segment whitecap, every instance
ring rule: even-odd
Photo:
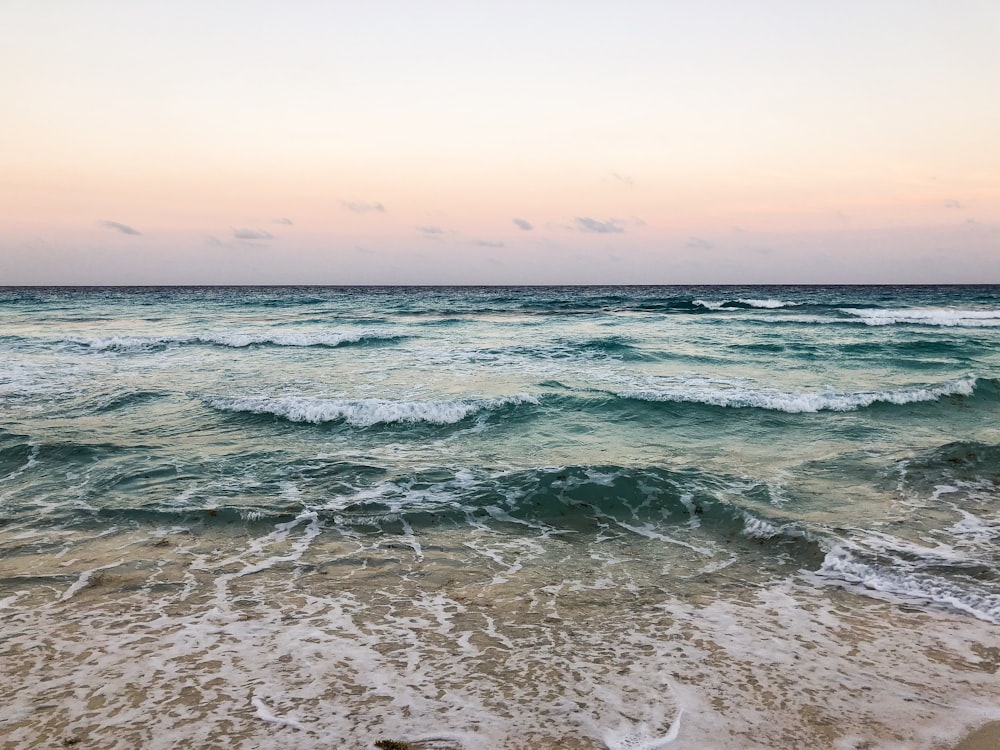
[[[83,346],[97,352],[139,352],[168,346],[201,345],[243,348],[262,345],[284,347],[335,347],[352,344],[395,340],[403,337],[400,333],[392,331],[350,330],[346,331],[306,331],[220,332],[188,335],[146,336],[113,336],[90,338],[75,337],[64,339],[61,343]]]
[[[900,324],[910,324],[949,327],[1000,327],[1000,310],[984,310],[937,308],[908,308],[890,309],[842,308],[841,312],[861,319],[868,326],[882,326]]]
[[[624,389],[616,393],[621,398],[658,402],[686,402],[733,408],[758,408],[789,413],[812,413],[822,411],[853,411],[879,403],[902,405],[911,403],[935,401],[943,397],[953,395],[971,396],[976,388],[977,378],[971,374],[961,378],[931,385],[893,390],[853,392],[789,392],[774,388],[756,388],[737,381],[728,383],[703,379],[693,379],[662,383],[657,382],[645,387]]]
[[[752,308],[771,309],[777,309],[792,306],[796,306],[800,303],[789,302],[773,299],[747,299],[741,298],[737,301]]]
[[[398,333],[368,331],[349,331],[345,332],[285,332],[263,333],[231,333],[197,337],[196,342],[239,348],[255,345],[264,345],[298,347],[335,347],[348,344],[397,339],[401,337]]]
[[[524,403],[537,404],[538,398],[527,394],[517,394],[507,397],[475,399],[410,401],[375,398],[347,399],[334,399],[303,396],[210,396],[203,399],[209,406],[222,411],[255,414],[270,414],[295,422],[319,423],[342,421],[357,427],[368,427],[378,424],[407,423],[455,424],[476,413]]]
[[[726,304],[726,301],[710,301],[698,299],[693,301],[693,304],[714,311],[722,310]]]

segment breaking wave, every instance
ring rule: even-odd
[[[961,378],[931,385],[904,389],[880,391],[811,393],[807,392],[788,392],[773,388],[751,387],[740,383],[703,379],[691,379],[662,381],[646,387],[623,389],[616,394],[621,398],[655,402],[686,402],[733,408],[757,408],[792,413],[807,413],[825,411],[853,411],[880,403],[898,405],[935,401],[947,396],[972,396],[979,381],[973,374]]]
[[[860,319],[865,324],[871,326],[882,326],[900,324],[952,327],[1000,327],[1000,310],[942,309],[912,309],[908,308],[890,309],[855,308],[840,308],[842,312]]]
[[[455,424],[477,413],[522,404],[538,404],[538,398],[525,394],[482,399],[433,400],[415,401],[374,398],[348,399],[337,399],[302,396],[210,396],[204,399],[205,403],[220,411],[261,415],[272,415],[289,421],[318,424],[330,422],[344,422],[356,427],[369,427],[380,424],[405,423],[425,423],[439,425]]]
[[[117,336],[93,338],[67,338],[63,343],[85,347],[93,351],[126,353],[159,350],[171,346],[214,346],[234,348],[243,348],[259,346],[292,347],[319,347],[334,348],[344,346],[398,342],[408,337],[397,333],[370,331],[345,331],[341,332],[282,332],[228,333],[167,337],[133,336]]]
[[[985,566],[941,550],[913,545],[904,546],[881,543],[864,545],[852,542],[844,542],[829,550],[816,576],[827,581],[836,582],[879,595],[961,611],[988,622],[1000,623],[1000,592],[983,585],[985,580],[996,577],[997,572]]]

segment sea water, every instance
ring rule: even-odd
[[[613,748],[931,747],[1000,712],[1000,287],[264,288],[0,289],[0,735],[6,748],[79,747],[366,748],[390,740],[418,748]]]

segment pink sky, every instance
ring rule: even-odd
[[[758,4],[633,2],[513,3],[487,8],[456,2],[371,2],[360,8],[308,1],[290,9],[275,2],[196,3],[7,3],[0,11],[0,92],[6,108],[0,127],[0,283],[489,283],[1000,282],[1000,99],[1000,7],[995,3],[844,3],[822,9],[775,0]]]

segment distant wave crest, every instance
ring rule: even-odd
[[[760,299],[740,298],[735,300],[724,300],[716,301],[699,299],[694,300],[692,304],[697,307],[715,311],[720,310],[734,310],[750,308],[765,309],[778,309],[793,306],[798,306],[799,303],[767,298],[768,299]]]
[[[313,332],[222,333],[187,336],[115,336],[92,338],[68,338],[65,343],[84,346],[94,351],[133,352],[161,349],[169,346],[196,345],[241,348],[253,346],[302,347],[327,347],[331,348],[348,345],[395,341],[406,337],[396,333],[371,331]]]
[[[984,310],[933,308],[912,309],[908,308],[893,309],[841,308],[843,313],[859,318],[864,323],[871,326],[880,326],[902,324],[907,324],[950,327],[1000,327],[1000,310]]]

